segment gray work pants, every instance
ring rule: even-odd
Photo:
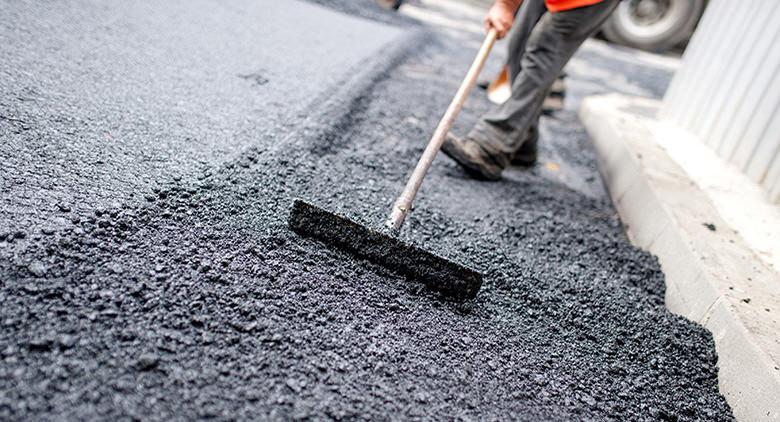
[[[509,58],[507,63],[512,90],[510,99],[483,115],[468,134],[468,138],[478,142],[496,163],[502,167],[507,167],[515,153],[522,145],[532,127],[537,125],[543,103],[556,77],[581,44],[601,26],[618,4],[620,0],[607,0],[593,5],[555,13],[548,12],[543,0],[524,0],[516,16],[514,27],[509,40]]]

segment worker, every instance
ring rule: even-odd
[[[511,164],[531,165],[536,161],[538,137],[538,122],[544,100],[557,76],[582,43],[601,26],[618,4],[620,0],[495,0],[485,19],[486,29],[494,28],[501,39],[515,26],[509,41],[508,67],[512,93],[509,99],[482,116],[464,138],[460,138],[450,132],[442,146],[442,151],[460,165],[473,177],[484,180],[500,180],[502,171]]]

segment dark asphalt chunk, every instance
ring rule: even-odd
[[[316,145],[333,120],[326,110],[311,110],[309,125],[273,150],[258,135],[258,147],[196,176],[161,182],[157,201],[122,204],[106,225],[93,214],[46,237],[25,226],[27,236],[0,243],[0,419],[272,419],[334,419],[513,420],[732,420],[730,409],[718,391],[716,356],[711,335],[700,326],[665,310],[663,275],[655,258],[630,246],[607,199],[583,195],[531,171],[513,173],[512,179],[490,185],[471,180],[445,158],[436,161],[422,188],[418,205],[403,234],[405,240],[421,242],[449,256],[476,258],[476,267],[488,269],[482,291],[472,304],[453,304],[385,269],[296,236],[286,225],[287,210],[293,197],[307,197],[369,225],[380,220],[419,153],[474,53],[446,38],[431,42],[363,95],[340,124],[339,141],[321,155]],[[582,165],[595,166],[594,156],[572,113],[562,113],[557,121],[543,120],[543,130]],[[459,124],[467,125],[487,104],[474,95]],[[33,275],[28,267],[37,260],[48,267],[42,279]],[[56,346],[62,336],[71,336],[67,347]],[[159,265],[168,275],[160,280]]]
[[[153,353],[145,353],[140,356],[136,362],[136,368],[140,371],[147,371],[155,369],[159,364],[160,359],[159,356]]]
[[[45,265],[41,261],[35,260],[28,265],[28,271],[33,275],[37,277],[42,277],[46,275],[47,269]]]

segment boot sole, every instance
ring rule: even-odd
[[[445,141],[441,148],[442,152],[458,164],[471,176],[478,179],[488,181],[499,181],[501,177],[500,173],[496,175],[490,173],[486,173],[482,168],[468,161],[466,158],[461,156],[457,151],[450,151],[449,147],[449,143]]]
[[[512,159],[511,164],[517,166],[530,167],[535,165],[537,161],[537,154],[532,154],[534,155],[528,154],[530,155],[517,155]]]

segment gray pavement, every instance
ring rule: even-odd
[[[456,39],[440,33],[429,39],[408,44],[409,55],[353,86],[351,94],[305,112],[307,118],[268,148],[251,148],[202,171],[163,183],[138,203],[130,201],[80,212],[58,210],[64,226],[44,231],[31,227],[0,240],[0,358],[0,419],[281,420],[300,419],[369,420],[732,420],[732,415],[717,386],[717,358],[710,333],[664,308],[664,277],[655,258],[630,246],[607,198],[586,186],[599,184],[592,148],[574,113],[568,110],[542,122],[542,164],[532,169],[514,169],[499,183],[475,182],[445,157],[436,158],[402,238],[469,264],[485,273],[485,285],[475,301],[454,304],[394,273],[290,232],[286,213],[293,198],[300,196],[378,228],[473,56],[477,35]],[[473,94],[456,127],[461,133],[488,105],[483,95]],[[571,169],[583,186],[564,183],[541,170],[551,160]]]
[[[306,111],[364,60],[371,58],[403,33],[397,28],[345,15],[320,6],[294,0],[276,1],[122,1],[92,2],[71,0],[62,2],[10,1],[0,2],[0,139],[0,208],[6,217],[0,224],[0,231],[8,232],[34,225],[58,225],[51,219],[59,207],[82,209],[141,199],[153,187],[174,178],[186,177],[233,157],[250,146],[264,149],[292,130]]]

